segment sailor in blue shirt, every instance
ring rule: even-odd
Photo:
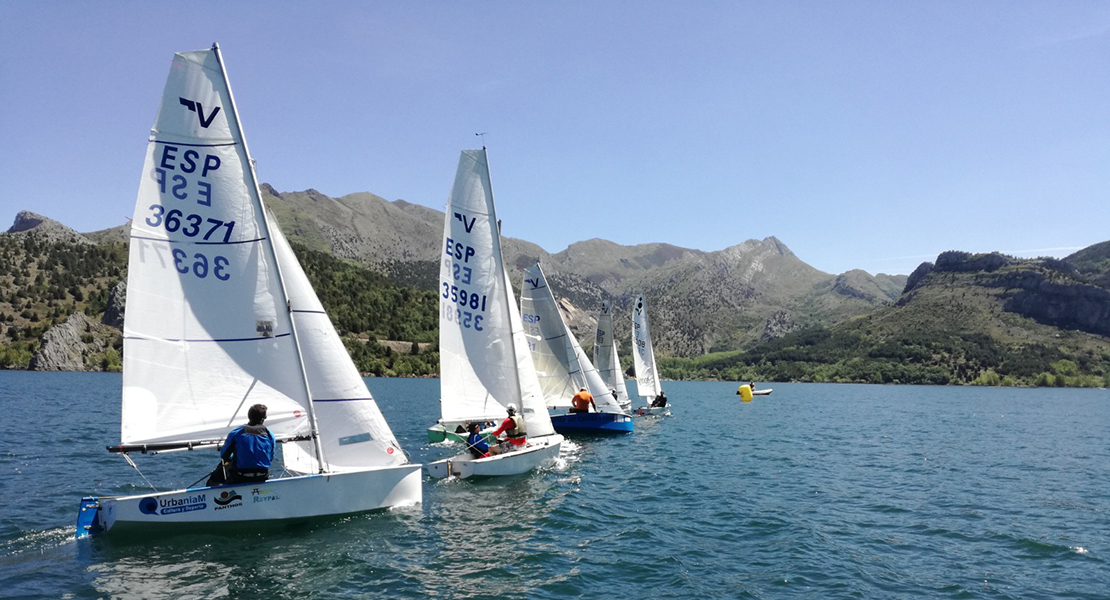
[[[266,481],[273,458],[275,444],[274,435],[262,424],[266,417],[267,406],[257,403],[248,409],[248,424],[234,429],[229,433],[221,454],[222,462],[209,478],[207,485],[213,485],[243,483],[254,483]]]

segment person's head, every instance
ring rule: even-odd
[[[476,422],[469,423],[468,430],[471,433],[477,433],[480,431],[480,427],[478,423]]]
[[[250,425],[258,425],[263,423],[267,416],[267,407],[262,404],[255,404],[249,408],[247,414]]]
[[[506,406],[507,413],[511,416],[515,415],[517,410],[516,405],[511,403]]]
[[[580,389],[580,392],[584,392],[588,391],[584,387]]]

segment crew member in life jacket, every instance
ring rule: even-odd
[[[468,448],[474,458],[485,458],[499,453],[497,446],[490,446],[481,434],[481,423],[474,422],[469,424],[468,428],[469,434],[467,441]]]
[[[267,406],[257,403],[248,409],[248,424],[234,429],[229,433],[221,453],[221,463],[210,476],[206,485],[210,486],[223,484],[250,483],[262,482],[267,480],[274,452],[275,444],[274,436],[263,424],[267,414]]]
[[[662,407],[666,407],[667,403],[667,399],[664,392],[661,391],[659,395],[655,398],[651,404],[651,408]]]
[[[510,449],[524,446],[526,442],[526,423],[522,416],[517,415],[517,411],[515,405],[511,403],[506,407],[508,415],[493,433],[494,436],[499,436],[504,432],[507,436]]]
[[[572,407],[570,410],[571,413],[587,413],[591,404],[594,408],[595,412],[597,412],[597,408],[593,397],[587,390],[586,388],[582,388],[572,399]]]

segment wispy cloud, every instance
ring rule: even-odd
[[[1051,248],[1047,248],[1024,250],[1012,250],[1000,251],[1004,254],[1016,255],[1029,254],[1040,256],[1041,255],[1053,255],[1064,252],[1071,253],[1083,249],[1083,247],[1053,247]]]

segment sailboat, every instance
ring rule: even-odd
[[[156,453],[218,447],[233,428],[246,422],[248,406],[264,403],[268,408],[267,426],[282,447],[285,472],[262,483],[221,485],[123,496],[82,498],[76,537],[133,529],[278,522],[330,515],[340,515],[421,502],[421,465],[410,464],[351,360],[290,247],[264,207],[218,45],[207,50],[175,54],[150,139],[132,223],[124,336],[121,443],[107,448],[130,460],[129,452]]]
[[[503,420],[510,403],[520,410],[527,429],[527,444],[519,449],[483,458],[474,458],[468,450],[456,456],[426,465],[433,478],[512,475],[524,473],[557,458],[563,439],[552,426],[525,338],[519,312],[512,298],[510,279],[504,266],[498,222],[495,212],[486,149],[462,151],[446,211],[440,270],[440,320],[441,420],[433,427],[452,432],[470,422],[487,423]]]
[[[637,394],[647,400],[648,406],[637,408],[637,414],[643,415],[650,414],[654,415],[665,414],[668,408],[657,370],[651,339],[648,318],[644,294],[638,295],[633,307],[633,318],[632,339],[634,351],[634,366],[637,379]],[[654,406],[661,401],[664,406]]]
[[[628,395],[624,375],[621,369],[616,337],[614,331],[611,300],[604,300],[597,321],[594,350],[594,363],[602,379],[607,387],[615,392],[617,402],[622,410],[627,411],[631,408],[631,400]]]
[[[632,419],[619,407],[615,390],[607,386],[564,321],[552,291],[540,265],[525,269],[521,293],[521,311],[526,338],[554,428],[558,433],[628,433],[633,431]],[[570,413],[572,398],[580,389],[585,389],[593,396],[596,412]]]

